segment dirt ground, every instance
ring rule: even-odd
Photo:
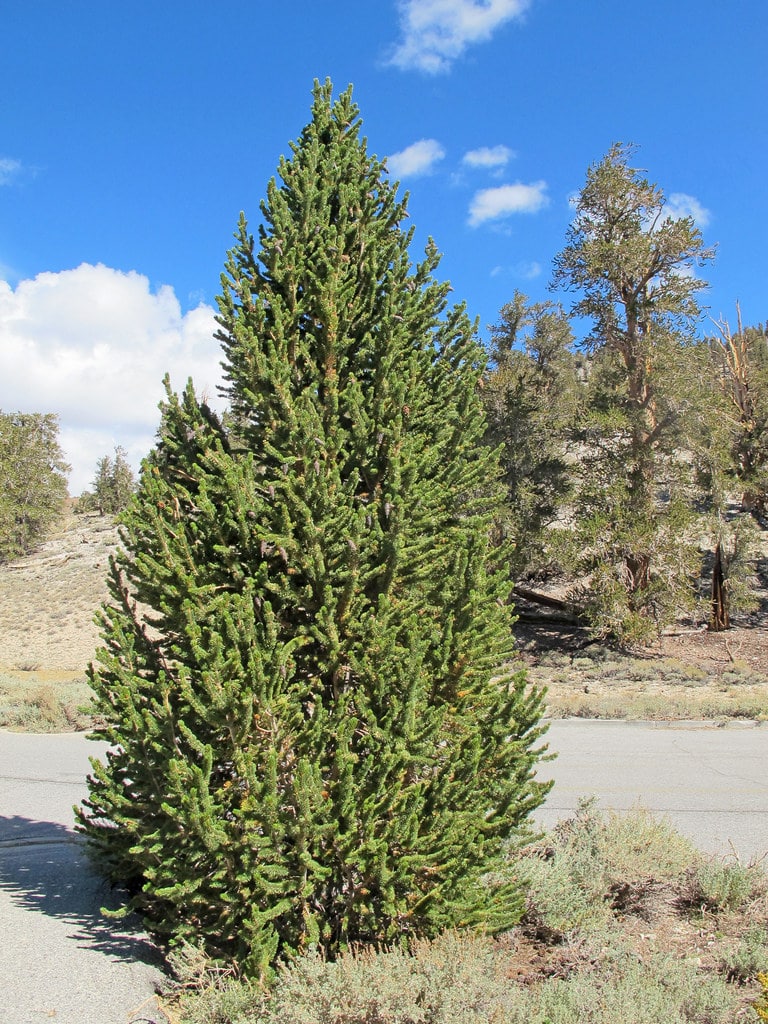
[[[118,542],[117,528],[109,517],[75,515],[69,512],[58,530],[34,554],[0,567],[0,671],[46,674],[51,682],[83,674],[98,641],[98,631],[93,617],[105,596],[109,557]]]
[[[682,627],[667,631],[653,647],[625,653],[590,641],[586,631],[543,623],[518,622],[515,632],[521,662],[534,682],[547,688],[547,706],[550,717],[588,717],[644,719],[747,718],[761,721],[768,716],[768,628],[764,622],[753,618],[735,624],[730,630],[714,634],[705,627]]]
[[[759,612],[736,622],[734,628],[724,633],[710,633],[705,628],[683,627],[669,631],[654,648],[627,654],[590,642],[586,632],[554,623],[528,621],[524,613],[514,629],[521,661],[536,684],[548,687],[548,714],[554,717],[571,716],[621,718],[712,718],[743,717],[760,720],[768,716],[768,592]],[[68,513],[59,530],[35,554],[0,567],[0,671],[7,680],[54,685],[82,678],[99,640],[94,616],[105,596],[109,556],[118,542],[118,531],[110,517]]]

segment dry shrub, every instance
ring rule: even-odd
[[[208,985],[199,985],[196,999],[185,1002],[184,1024],[378,1024],[499,1024],[526,1019],[520,1015],[525,1002],[524,990],[505,978],[503,954],[488,938],[450,932],[433,941],[415,941],[411,953],[399,949],[377,952],[367,949],[347,952],[334,962],[327,962],[314,952],[298,958],[280,972],[269,997],[252,984],[240,982],[211,971]],[[189,987],[189,970],[184,976]]]
[[[8,685],[0,682],[0,727],[16,731],[44,733],[82,731],[91,727],[94,722],[87,706],[90,691],[84,678],[71,683],[53,684],[33,684],[28,686]]]
[[[747,902],[765,893],[768,882],[761,866],[755,863],[743,864],[737,859],[729,860],[713,858],[702,860],[688,871],[687,883],[683,891],[683,900],[691,909],[716,913],[741,910]]]
[[[697,857],[693,846],[675,831],[666,820],[656,818],[640,807],[624,815],[613,812],[601,814],[592,800],[581,802],[574,817],[560,823],[546,841],[529,848],[520,859],[519,870],[528,888],[526,921],[538,930],[565,937],[577,931],[605,928],[617,912],[642,914],[653,895],[676,881]]]
[[[739,998],[722,977],[702,975],[690,962],[664,954],[651,953],[642,958],[619,941],[609,950],[593,942],[590,968],[527,986],[510,979],[502,950],[488,938],[450,933],[430,942],[417,942],[411,954],[401,951],[348,953],[332,964],[311,953],[283,969],[270,995],[244,982],[213,974],[208,989],[182,1003],[179,1020],[187,1024],[573,1024],[578,1021],[602,1024],[723,1024],[733,1020]]]
[[[500,942],[476,934],[448,933],[435,940],[414,943],[410,951],[350,950],[332,964],[310,952],[282,968],[271,992],[264,992],[195,957],[188,963],[179,1019],[184,1024],[494,1024],[721,1024],[750,1019],[755,975],[768,963],[768,894],[761,868],[703,859],[668,823],[639,808],[625,814],[599,813],[593,801],[584,801],[573,818],[563,822],[538,843],[510,854],[510,870],[530,885],[526,920]],[[683,893],[710,901],[700,910],[707,922],[706,936],[679,897]],[[768,1021],[768,974],[761,1006]]]

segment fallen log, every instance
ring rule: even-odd
[[[579,625],[580,619],[578,615],[565,600],[526,587],[517,585],[514,589],[512,595],[513,603],[518,598],[528,603],[540,606],[541,611],[521,608],[517,603],[515,609],[518,619],[524,621],[558,624],[570,626]]]

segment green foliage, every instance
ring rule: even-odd
[[[756,593],[756,564],[760,551],[760,532],[751,515],[747,513],[727,515],[717,510],[711,517],[711,545],[719,560],[723,583],[722,591],[726,622],[733,613],[755,611],[759,606],[759,599]],[[713,617],[716,612],[715,606],[716,602],[713,597]]]
[[[645,1024],[724,1024],[733,1020],[739,997],[724,979],[698,970],[692,961],[650,951],[642,956],[614,936],[611,946],[604,945],[605,935],[579,949],[586,970],[579,970],[576,959],[570,971],[527,986],[510,977],[506,951],[483,937],[449,932],[433,941],[416,941],[410,954],[399,950],[379,952],[364,950],[345,953],[334,963],[325,962],[315,954],[300,957],[281,972],[270,995],[259,991],[250,984],[213,974],[207,985],[201,976],[199,990],[181,1001],[182,1024],[416,1024],[572,1024],[576,1021],[605,1024],[629,1021]]]
[[[720,962],[720,968],[728,979],[742,984],[755,979],[760,971],[768,962],[768,932],[764,927],[757,925],[747,929],[734,945],[722,955]]]
[[[563,310],[554,303],[527,304],[526,296],[516,291],[513,301],[501,309],[500,323],[493,328],[492,371],[486,375],[482,393],[488,419],[488,438],[491,444],[503,444],[502,462],[507,490],[506,517],[501,526],[504,534],[514,542],[510,569],[515,580],[544,572],[552,564],[552,553],[547,546],[547,530],[557,518],[571,491],[571,480],[568,462],[579,404],[579,387],[576,358],[571,351],[573,337]]]
[[[701,855],[667,824],[638,809],[626,814],[599,814],[592,802],[583,802],[573,820],[563,822],[532,848],[515,851],[509,867],[530,877],[533,883],[526,919],[498,942],[474,933],[450,931],[431,940],[413,940],[408,950],[349,949],[331,964],[313,950],[281,968],[269,992],[212,965],[197,950],[187,949],[172,958],[182,995],[172,1008],[184,1024],[401,1024],[459,1024],[485,1020],[502,1024],[614,1024],[629,1021],[645,1024],[722,1024],[747,1017],[749,990],[745,988],[765,960],[764,877],[758,868],[750,867],[753,903],[743,904],[741,913],[706,910],[706,930],[688,916],[682,895],[702,864]],[[561,924],[547,931],[543,918],[544,905]],[[765,1011],[768,1001],[765,994],[756,1007]]]
[[[269,995],[245,982],[209,973],[207,979],[200,969],[200,959],[193,950],[173,959],[186,991],[196,993],[182,1002],[184,1024],[232,1024],[258,1021],[262,1024],[415,1024],[478,1024],[515,1022],[525,1000],[523,992],[511,984],[504,974],[503,954],[486,939],[467,933],[447,932],[433,941],[415,940],[411,952],[398,949],[378,952],[369,949],[345,952],[334,962],[324,961],[316,952],[300,957],[280,972]],[[197,975],[190,980],[190,964]]]
[[[599,468],[586,456],[580,465],[584,474],[578,498],[575,529],[560,532],[557,543],[563,558],[577,580],[571,591],[571,598],[582,611],[595,636],[618,640],[625,647],[640,646],[649,642],[682,611],[692,611],[696,605],[696,581],[700,573],[702,560],[691,507],[683,490],[687,470],[683,467],[662,500],[640,509],[632,482],[614,464],[615,476],[600,476],[608,471],[603,458],[594,461],[604,463]]]
[[[690,879],[690,889],[688,900],[692,907],[717,912],[738,910],[761,889],[765,888],[765,876],[759,867],[750,864],[744,865],[737,861],[710,860],[704,862],[697,866]]]
[[[483,442],[485,426],[478,386],[485,364],[465,310],[445,308],[448,287],[432,278],[439,259],[433,245],[414,269],[407,256],[411,235],[400,228],[407,211],[359,134],[358,112],[348,92],[333,102],[330,84],[316,87],[312,118],[268,189],[258,253],[243,216],[226,265],[218,322],[231,409],[223,421],[196,398],[191,382],[180,398],[167,387],[158,444],[144,464],[137,494],[122,518],[124,550],[112,565],[109,602],[100,616],[104,641],[91,675],[103,738],[114,746],[103,764],[96,760],[79,826],[113,878],[125,883],[151,930],[175,943],[202,944],[209,955],[237,961],[248,976],[260,976],[277,960],[316,945],[330,959],[353,943],[392,944],[463,923],[494,931],[515,922],[523,904],[513,880],[489,892],[483,880],[503,863],[505,849],[547,790],[534,780],[542,696],[504,668],[513,651],[504,550],[489,546],[502,495],[497,457]]]
[[[133,471],[127,460],[127,452],[119,445],[115,450],[114,460],[107,455],[99,459],[92,487],[93,491],[84,504],[86,508],[92,505],[102,514],[114,515],[123,511],[128,505],[136,489],[136,482]]]
[[[58,418],[52,414],[0,413],[0,562],[29,553],[43,538],[49,527],[60,517],[67,494],[67,474],[70,468],[65,464],[58,439]]]
[[[269,997],[263,985],[243,977],[235,967],[214,964],[202,948],[185,943],[168,954],[168,964],[174,980],[169,995],[182,1017],[170,1013],[166,1014],[170,1020],[177,1021],[183,1018],[183,1024],[230,1024],[247,1020],[261,1021]]]
[[[584,345],[592,357],[581,431],[573,528],[560,537],[574,575],[589,585],[574,597],[584,599],[585,610],[599,634],[609,633],[625,643],[643,642],[670,622],[692,597],[692,579],[698,576],[694,479],[689,452],[701,429],[700,418],[707,415],[707,396],[701,393],[700,356],[692,336],[700,312],[695,296],[704,285],[691,272],[711,256],[691,218],[673,219],[666,211],[664,193],[629,164],[632,148],[616,144],[604,159],[589,170],[563,250],[556,258],[554,283],[580,293],[572,312],[592,320],[593,327]]]
[[[640,808],[625,815],[600,813],[591,800],[581,804],[575,816],[561,823],[545,841],[526,850],[517,865],[528,890],[526,919],[549,933],[561,935],[605,929],[616,912],[638,912],[660,884],[668,884],[681,876],[695,858],[694,848],[665,821],[656,819]]]
[[[565,979],[556,978],[543,985],[529,997],[526,1014],[512,1019],[517,1024],[572,1024],[577,1021],[592,1024],[616,1024],[623,1021],[638,1024],[727,1024],[734,1020],[738,999],[723,979],[704,975],[674,956],[654,953],[641,957],[633,950],[619,946],[603,956],[590,974],[580,973]]]
[[[665,210],[666,199],[662,190],[646,178],[643,171],[628,166],[634,152],[633,146],[615,143],[603,159],[588,169],[586,183],[576,199],[576,215],[567,233],[567,246],[555,259],[555,282],[583,293],[573,308],[576,314],[593,320],[593,329],[586,342],[593,352],[609,347],[621,354],[632,391],[648,382],[648,367],[641,365],[640,357],[654,352],[660,333],[689,335],[700,313],[695,294],[706,286],[689,272],[713,257],[713,250],[704,248],[701,234],[690,217],[674,218]]]
[[[395,950],[378,954],[368,951],[346,955],[334,964],[325,963],[318,956],[304,957],[281,975],[263,1019],[278,1024],[312,1024],[319,1019],[334,1024],[372,1024],[384,1021],[393,1024],[485,1024],[513,1019],[521,996],[502,974],[500,954],[488,942],[469,935],[447,933],[434,942],[417,941],[411,953]]]

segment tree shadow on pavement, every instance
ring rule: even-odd
[[[0,901],[4,892],[16,906],[63,920],[73,926],[71,937],[83,946],[100,951],[116,960],[141,962],[160,968],[164,962],[161,952],[144,933],[136,914],[120,919],[107,918],[101,911],[102,906],[114,911],[122,905],[122,894],[98,874],[90,860],[85,842],[74,832],[59,824],[16,816],[0,817]]]

